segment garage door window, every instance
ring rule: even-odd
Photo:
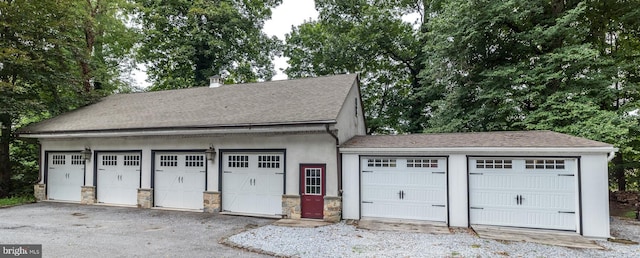
[[[125,155],[124,158],[124,165],[127,166],[139,166],[140,164],[140,156],[136,155]]]
[[[102,156],[102,165],[105,166],[116,166],[117,164],[117,156],[115,155],[104,155],[106,156]]]
[[[228,167],[233,168],[247,168],[249,164],[247,155],[230,155],[228,158]]]
[[[84,164],[84,160],[82,156],[83,155],[72,155],[71,158],[71,164],[74,165],[80,165]]]
[[[258,167],[261,168],[279,168],[280,166],[280,156],[274,155],[262,155],[258,156]]]
[[[396,159],[380,158],[375,158],[373,159],[368,159],[367,166],[370,167],[396,167]]]
[[[177,167],[177,162],[178,156],[176,155],[161,155],[160,158],[160,166],[167,167]]]
[[[55,165],[65,165],[65,155],[52,155],[52,164]]]
[[[476,163],[476,168],[481,169],[511,169],[512,167],[512,160],[477,160]]]
[[[526,160],[526,168],[529,169],[565,169],[565,161],[563,160]]]
[[[185,166],[188,167],[203,167],[204,165],[204,159],[202,155],[189,155],[185,157]]]
[[[407,159],[407,167],[424,168],[438,168],[438,160],[434,159]]]

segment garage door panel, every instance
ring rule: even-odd
[[[575,230],[574,223],[575,225],[575,214],[571,213],[559,213],[556,211],[545,211],[537,209],[533,209],[523,210],[523,214],[514,213],[511,209],[470,209],[470,216],[474,218],[474,224],[485,225],[494,225],[518,227],[537,228],[544,229]]]
[[[203,209],[203,193],[206,187],[206,161],[203,153],[195,152],[185,152],[178,151],[172,152],[155,153],[155,161],[154,188],[155,205],[159,207],[166,207],[184,209]]]
[[[361,160],[362,171],[361,176],[361,203],[362,217],[389,218],[440,221],[446,221],[447,216],[446,167],[446,159],[442,158],[420,157],[409,158],[395,157],[366,157]]]
[[[98,202],[103,203],[133,205],[137,205],[137,190],[140,184],[140,154],[137,152],[98,152],[97,159],[97,194]]]
[[[434,207],[430,205],[424,205],[424,203],[415,203],[381,202],[372,203],[362,203],[362,211],[363,217],[387,218],[402,219],[420,220],[445,221],[441,219],[446,216],[447,211],[446,207]]]
[[[469,183],[470,224],[477,224],[537,228],[568,230],[576,230],[577,219],[575,214],[576,206],[576,173],[575,160],[571,159],[545,158],[479,158],[470,160]]]
[[[222,211],[256,214],[272,216],[282,214],[282,197],[284,185],[284,153],[262,153],[258,152],[254,153],[223,153],[222,194]]]
[[[48,198],[52,200],[75,201],[81,201],[81,188],[84,184],[84,160],[82,159],[82,155],[75,153],[56,153],[48,153],[47,186],[47,190]]]

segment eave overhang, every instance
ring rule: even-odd
[[[334,126],[337,122],[334,120],[325,120],[323,121],[309,121],[280,123],[245,124],[206,126],[165,127],[147,128],[131,128],[94,130],[56,131],[30,132],[20,132],[18,137],[27,138],[51,139],[60,138],[97,138],[120,137],[143,136],[162,136],[185,135],[204,135],[227,134],[260,133],[286,133],[309,132],[325,132],[327,125]]]

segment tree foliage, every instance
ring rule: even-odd
[[[638,64],[640,31],[638,16],[639,0],[617,2],[606,1],[527,1],[521,0],[501,1],[485,0],[481,1],[450,1],[429,23],[425,52],[429,53],[425,59],[426,69],[421,72],[425,83],[422,90],[428,92],[439,91],[446,97],[435,102],[428,131],[474,131],[548,129],[611,143],[620,148],[614,175],[618,188],[625,190],[624,170],[637,155],[638,145],[630,146],[638,136],[630,133],[630,129],[639,127],[637,117],[629,114],[638,108],[640,64]]]
[[[27,158],[38,154],[33,141],[15,141],[15,130],[27,122],[33,122],[86,104],[100,96],[127,88],[126,83],[121,79],[122,71],[120,64],[131,52],[135,34],[124,26],[123,9],[118,4],[125,1],[78,0],[34,1],[20,0],[0,0],[0,193],[0,197],[20,191],[21,186],[15,183],[30,184],[37,172]],[[91,38],[87,31],[93,31]]]
[[[418,132],[423,130],[426,122],[426,114],[429,110],[429,101],[437,96],[418,91],[421,87],[418,76],[423,69],[423,35],[420,31],[431,8],[436,8],[437,1],[419,1],[397,0],[393,1],[363,0],[342,1],[332,0],[319,0],[315,2],[321,18],[317,21],[309,21],[295,28],[287,35],[284,55],[289,58],[290,67],[284,72],[290,77],[304,77],[346,73],[360,73],[361,77],[363,99],[370,133],[409,132]],[[413,22],[405,21],[410,14],[418,18]]]
[[[275,74],[271,61],[279,51],[280,43],[275,37],[271,38],[261,31],[265,20],[271,17],[271,8],[279,4],[282,0],[197,0],[193,1],[183,0],[162,1],[150,0],[138,0],[141,6],[139,15],[144,37],[140,45],[139,60],[148,64],[148,74],[153,83],[152,90],[183,88],[208,85],[208,77],[215,75],[225,75],[227,80],[238,82],[248,82],[271,78]]]

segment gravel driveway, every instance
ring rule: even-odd
[[[507,257],[640,257],[640,245],[628,245],[603,241],[596,241],[606,250],[580,249],[575,249],[531,243],[499,241],[478,238],[464,229],[458,229],[454,234],[440,234],[412,233],[364,230],[343,223],[328,226],[315,228],[295,228],[270,225],[241,233],[230,237],[227,241],[234,245],[257,250],[261,250],[271,254],[283,256],[316,257]],[[640,241],[640,222],[631,222],[615,219],[611,225],[613,236],[636,241]]]
[[[220,239],[246,229],[266,225],[275,221],[270,219],[216,215],[205,213],[148,209],[43,202],[39,203],[0,209],[0,244],[43,244],[43,257],[264,257],[264,255],[253,253],[219,244]]]

